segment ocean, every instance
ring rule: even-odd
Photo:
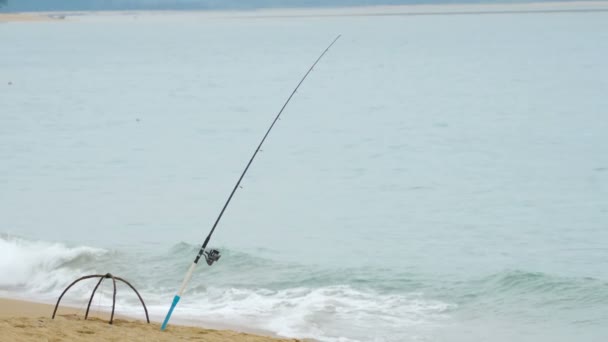
[[[608,338],[608,12],[474,15],[275,17],[230,14],[142,13],[72,15],[61,21],[0,23],[0,295],[52,303],[70,282],[83,275],[108,272],[127,279],[141,292],[153,319],[162,320],[189,266],[265,130],[306,70],[337,34],[343,34],[298,91],[257,156],[209,243],[223,255],[212,267],[200,264],[171,322],[264,331],[281,336],[343,342],[471,341],[600,342]],[[117,313],[143,318],[143,311],[132,291],[123,286],[118,289]],[[65,303],[85,309],[93,281],[68,291]],[[91,310],[107,310],[111,304],[110,282],[103,284]]]

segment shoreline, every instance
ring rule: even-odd
[[[236,331],[239,329],[221,328],[205,328],[193,325],[184,324],[178,321],[170,325],[166,331],[160,332],[160,323],[153,320],[148,324],[142,319],[116,314],[112,325],[108,324],[109,315],[106,311],[96,312],[91,311],[88,320],[84,320],[84,310],[62,305],[59,309],[55,318],[51,319],[54,305],[18,299],[0,298],[0,328],[3,332],[0,341],[15,341],[29,341],[52,340],[56,338],[74,341],[103,341],[108,340],[153,341],[196,340],[204,337],[205,341],[214,342],[237,341],[260,342],[285,342],[306,341],[299,339],[289,339],[266,335],[262,332],[251,333]]]
[[[269,18],[308,18],[341,17],[388,16],[417,16],[440,15],[488,15],[511,14],[560,13],[579,13],[608,12],[608,1],[604,0],[594,1],[535,2],[521,3],[504,3],[422,4],[366,6],[314,8],[266,8],[245,10],[241,9],[231,10],[118,10],[96,11],[68,11],[46,12],[0,12],[0,23],[19,22],[54,22],[86,17],[121,17],[154,16],[189,16],[220,19]]]

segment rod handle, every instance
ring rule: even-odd
[[[165,318],[161,327],[161,331],[163,331],[165,330],[167,326],[171,316],[173,312],[181,297],[177,295],[175,295],[171,306]]]

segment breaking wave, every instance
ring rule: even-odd
[[[80,274],[87,271],[92,272],[95,261],[107,256],[109,252],[102,249],[82,246],[70,247],[64,244],[30,240],[6,235],[0,235],[0,285],[0,291],[22,291],[35,294],[45,293],[59,286],[65,286],[66,281],[73,280],[74,274]]]
[[[488,313],[503,318],[515,317],[530,322],[541,322],[546,313],[561,314],[564,320],[575,323],[582,319],[589,324],[603,324],[602,311],[608,304],[608,282],[592,278],[571,278],[543,273],[509,270],[477,278],[453,280],[371,268],[331,269],[318,266],[286,263],[252,254],[222,248],[221,267],[201,267],[196,273],[174,316],[174,320],[192,324],[250,330],[264,330],[283,336],[335,342],[374,341],[431,341],[435,330],[460,315],[475,317]],[[53,302],[67,285],[75,279],[87,274],[113,273],[129,280],[139,290],[146,302],[152,318],[162,320],[173,295],[198,246],[180,243],[165,249],[140,249],[136,251],[118,251],[27,239],[0,234],[0,294],[49,302]],[[136,297],[127,288],[119,290],[117,312],[140,318],[142,309]],[[64,300],[78,306],[85,304],[95,282],[91,281],[71,290]],[[100,288],[97,303],[111,305],[109,284]],[[537,308],[522,313],[521,303]]]
[[[447,318],[449,309],[454,305],[426,298],[420,293],[382,293],[371,288],[362,288],[348,283],[348,272],[326,272],[299,265],[286,265],[237,251],[224,251],[223,272],[211,267],[197,273],[174,315],[175,320],[194,324],[224,326],[256,330],[262,329],[282,336],[344,342],[357,341],[402,341],[405,327],[410,334],[430,329],[438,322]],[[128,278],[139,289],[147,304],[152,317],[158,320],[165,314],[171,298],[196,247],[182,243],[160,253],[134,256],[123,253],[96,248],[30,240],[4,235],[0,235],[0,291],[7,294],[49,301],[54,300],[71,281],[86,274],[111,272]],[[134,296],[125,294],[118,297],[117,312],[139,317],[142,309]],[[91,281],[77,289],[71,290],[63,300],[74,303],[86,301],[95,282]],[[107,307],[111,304],[109,287],[104,290],[102,284],[95,301]],[[178,265],[177,270],[168,271]]]

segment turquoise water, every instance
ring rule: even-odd
[[[608,96],[608,15],[604,13],[560,14],[302,18],[230,18],[175,15],[76,16],[62,22],[0,24],[0,294],[52,302],[72,279],[93,272],[117,274],[133,282],[142,293],[154,318],[162,318],[188,267],[261,136],[304,72],[338,32],[343,35],[302,87],[271,134],[223,218],[210,244],[224,253],[214,267],[200,266],[173,318],[177,321],[265,330],[282,335],[334,341],[604,341],[608,336]],[[142,315],[136,301],[124,288],[117,312]],[[88,287],[76,288],[67,301],[86,306]],[[108,286],[99,306],[108,307]]]

